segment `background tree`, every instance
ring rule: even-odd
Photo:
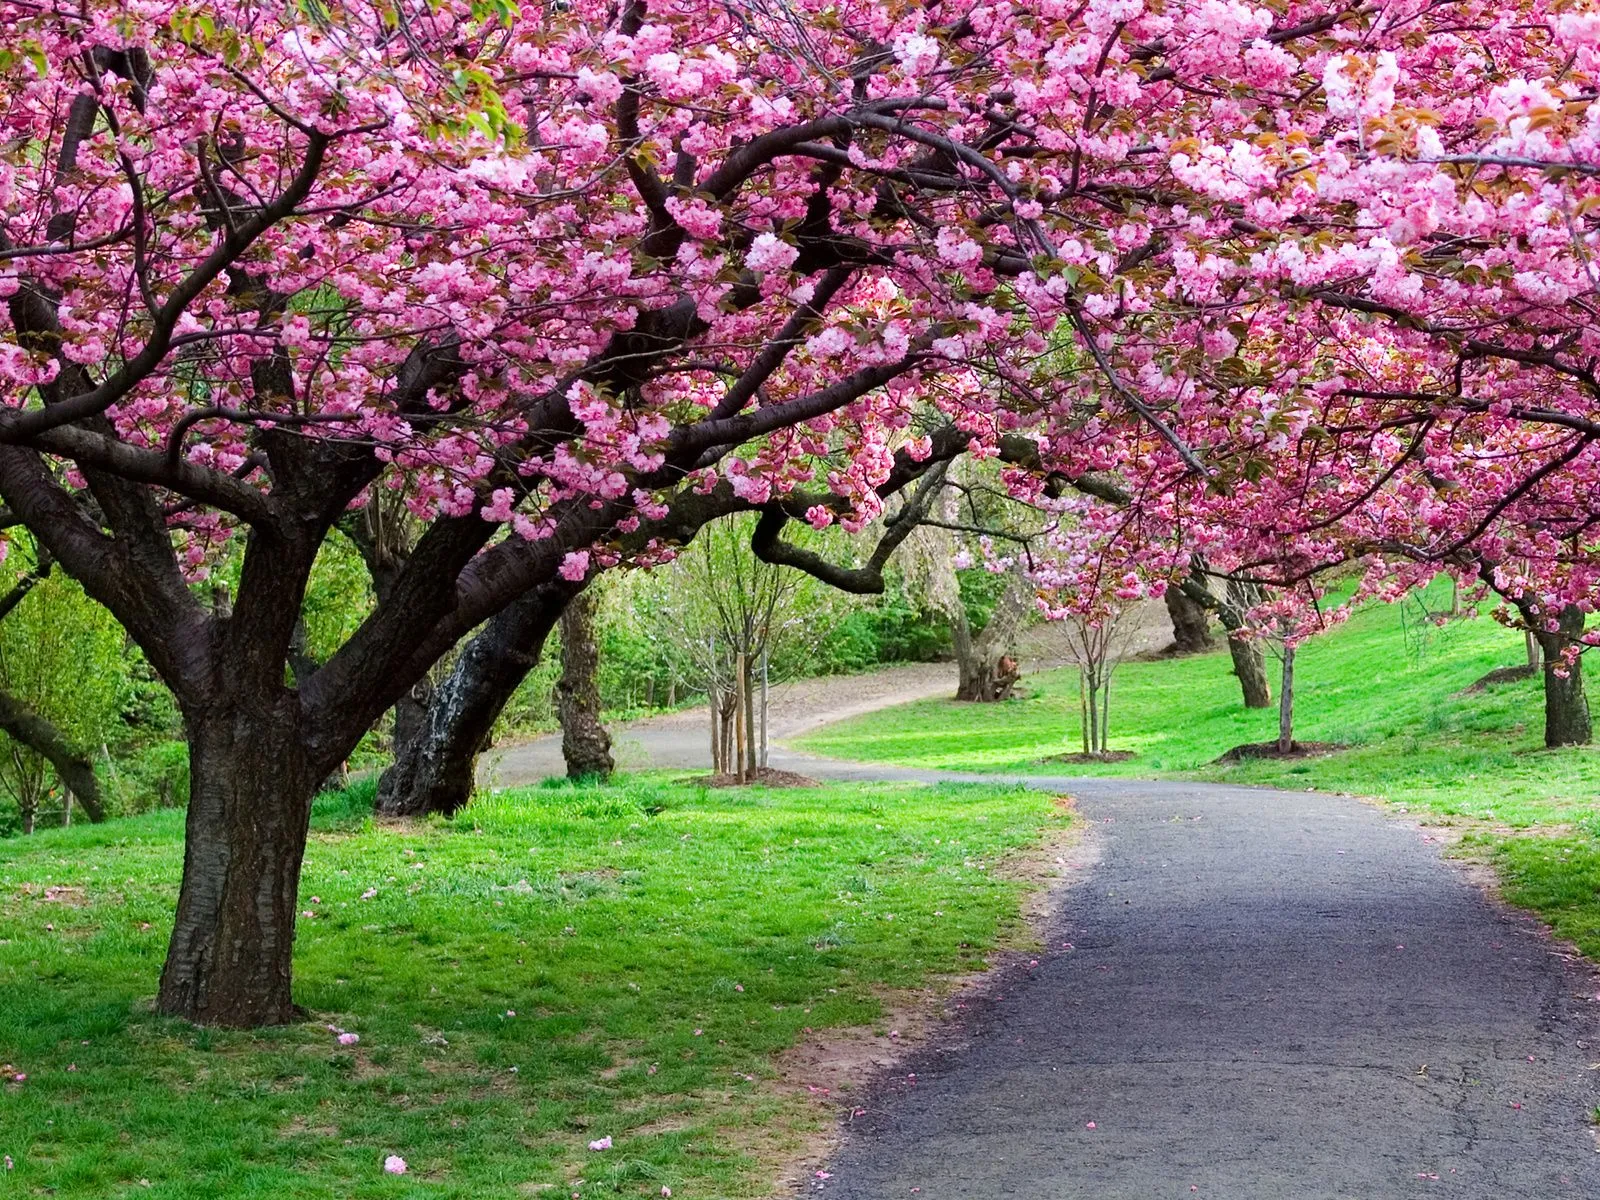
[[[758,518],[729,517],[710,525],[676,561],[639,582],[656,596],[653,605],[676,643],[688,649],[692,664],[691,686],[706,691],[710,708],[712,758],[715,771],[749,779],[766,766],[768,725],[766,706],[770,686],[802,674],[849,609],[849,598],[802,571],[762,559],[751,546]],[[827,540],[813,533],[811,543]]]
[[[1189,565],[1178,586],[1190,602],[1202,608],[1216,612],[1225,630],[1234,674],[1239,680],[1244,708],[1266,708],[1272,705],[1272,696],[1260,643],[1246,635],[1246,613],[1262,599],[1259,585],[1236,579],[1213,580],[1204,569],[1203,561]]]
[[[960,459],[935,482],[937,487],[901,553],[904,574],[923,604],[942,614],[948,623],[957,670],[955,699],[970,702],[993,702],[1007,697],[1019,676],[1014,652],[1017,636],[1035,616],[1035,591],[1022,556],[1031,542],[1039,537],[1040,514],[1030,505],[1010,498],[994,468]],[[993,550],[997,542],[1011,552],[1008,558]],[[980,560],[988,570],[968,570]]]
[[[64,821],[74,800],[90,820],[101,820],[106,806],[94,766],[130,698],[129,666],[124,633],[107,611],[93,602],[73,580],[53,571],[48,556],[34,555],[34,562],[0,603],[0,786],[11,796],[22,832],[31,832],[43,806],[59,807]],[[28,556],[28,546],[13,549],[18,557]]]
[[[1081,755],[1086,759],[1106,756],[1110,753],[1108,740],[1112,675],[1129,650],[1131,638],[1127,620],[1128,608],[1112,604],[1096,615],[1074,613],[1061,618],[1071,661],[1078,667],[1079,680]]]
[[[1208,608],[1187,595],[1181,586],[1168,588],[1162,595],[1173,628],[1172,654],[1204,653],[1216,647],[1211,631]]]

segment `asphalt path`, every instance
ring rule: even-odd
[[[1381,1200],[1435,1196],[1481,1200],[1600,1198],[1600,1150],[1590,1118],[1600,1100],[1600,987],[1587,964],[1574,961],[1533,921],[1487,898],[1429,831],[1355,798],[1202,784],[950,774],[829,761],[779,750],[772,765],[834,780],[1012,780],[1076,796],[1092,865],[1061,897],[1036,966],[1018,966],[965,1008],[934,1042],[872,1086],[834,1161],[806,1187],[839,1200],[1139,1200],[1198,1196],[1234,1200]],[[502,782],[522,782],[549,757],[549,746],[501,760]],[[691,766],[700,732],[688,724],[665,766]]]
[[[830,1168],[809,1186],[839,1200],[918,1196],[918,1200],[1114,1200],[1197,1196],[1238,1200],[1376,1200],[1434,1196],[1494,1200],[1600,1197],[1600,1156],[1590,1118],[1600,1097],[1594,975],[1571,960],[1533,922],[1485,898],[1427,832],[1349,797],[1193,784],[1059,779],[1045,785],[1074,794],[1100,853],[1088,877],[1066,892],[1045,952],[962,1013],[943,1039],[879,1083]]]

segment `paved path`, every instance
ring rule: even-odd
[[[999,986],[1001,996],[969,1008],[944,1047],[922,1052],[866,1103],[822,1189],[839,1200],[918,1196],[918,1200],[1113,1200],[1197,1196],[1235,1200],[1373,1200],[1435,1196],[1495,1200],[1600,1197],[1600,1155],[1587,1117],[1599,1100],[1593,976],[1559,957],[1534,924],[1487,901],[1419,830],[1350,798],[1207,785],[1059,779],[1055,785],[1074,792],[1101,850],[1097,867],[1064,897],[1064,910],[1039,967]]]
[[[1477,1200],[1600,1198],[1600,1151],[1587,1117],[1600,1098],[1597,983],[1587,968],[1567,962],[1532,922],[1488,901],[1418,828],[1350,798],[1197,784],[1030,778],[1018,781],[1077,795],[1098,863],[1068,892],[1038,967],[997,983],[995,996],[969,1006],[941,1044],[922,1051],[868,1097],[826,1179],[809,1186],[837,1200],[1137,1200],[1199,1196],[1222,1200],[1378,1200],[1436,1196]],[[834,762],[782,751],[773,765],[838,779],[987,778]],[[686,731],[669,766],[697,766]],[[523,781],[537,757],[524,752],[506,783]]]
[[[861,675],[800,680],[772,688],[769,707],[769,734],[773,740],[798,737],[825,724],[913,700],[955,693],[955,668],[949,664],[908,664]],[[709,715],[704,706],[611,727],[613,752],[620,769],[710,770]],[[558,734],[506,746],[484,756],[481,782],[496,787],[516,786],[565,772]],[[778,760],[793,757],[775,745],[770,760],[775,767],[784,765]]]

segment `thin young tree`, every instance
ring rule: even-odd
[[[1070,658],[1078,669],[1081,752],[1084,758],[1106,757],[1110,753],[1109,744],[1111,685],[1115,670],[1127,654],[1132,642],[1128,607],[1112,606],[1093,614],[1075,613],[1061,619]]]
[[[732,516],[708,526],[693,545],[670,566],[654,571],[647,583],[663,598],[654,606],[676,642],[690,650],[697,678],[691,682],[706,689],[710,710],[711,748],[714,769],[743,781],[758,778],[767,756],[767,682],[780,682],[803,670],[817,645],[828,636],[849,607],[850,598],[803,571],[761,558],[750,544],[759,519]]]

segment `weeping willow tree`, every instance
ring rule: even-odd
[[[1007,697],[1018,676],[1012,652],[1017,638],[1034,614],[1034,589],[1024,574],[1022,555],[1032,535],[1027,531],[1036,514],[1009,496],[983,464],[961,461],[946,473],[942,489],[916,531],[900,547],[900,569],[908,587],[928,609],[940,613],[949,623],[958,672],[956,700],[990,703]],[[961,570],[962,563],[974,560],[984,542],[1001,544],[1016,552],[1010,570]]]

